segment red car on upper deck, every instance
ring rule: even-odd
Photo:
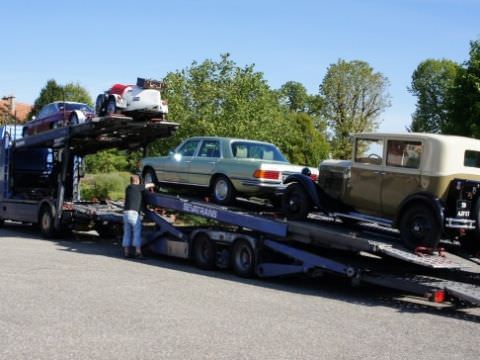
[[[32,118],[32,120],[26,123],[23,128],[23,136],[29,136],[56,128],[64,126],[79,124],[91,120],[94,116],[94,110],[88,105],[83,103],[64,101],[57,101],[46,105],[39,111],[37,116]]]

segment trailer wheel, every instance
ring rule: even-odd
[[[301,220],[305,219],[312,208],[311,200],[301,184],[297,183],[291,183],[286,189],[283,195],[282,200],[282,208],[286,215],[288,219],[297,220]]]
[[[251,277],[255,274],[256,261],[256,257],[255,252],[251,244],[247,240],[241,239],[236,241],[233,247],[232,254],[233,264],[232,264],[234,272],[239,276],[244,277]]]
[[[210,240],[208,236],[204,234],[200,234],[194,239],[193,248],[193,255],[195,263],[199,268],[207,270],[213,270],[215,267],[215,247],[214,243]]]
[[[53,238],[56,234],[56,232],[54,226],[54,218],[51,210],[49,206],[43,206],[40,211],[39,218],[39,223],[42,235],[46,238]]]
[[[433,248],[437,246],[440,239],[440,226],[432,210],[427,205],[416,203],[408,208],[401,217],[399,229],[400,231],[400,237],[405,246],[410,249],[413,249],[418,246],[425,246]]]

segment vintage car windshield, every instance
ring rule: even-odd
[[[467,150],[465,151],[464,160],[464,166],[469,167],[473,167],[480,168],[480,151]]]
[[[93,109],[88,106],[89,105],[78,103],[65,103],[65,110],[68,111],[75,110],[79,110],[87,112],[93,112]]]
[[[231,144],[232,153],[235,158],[255,159],[288,162],[288,161],[280,151],[274,146],[270,144],[259,143],[251,142],[242,142],[238,141]]]

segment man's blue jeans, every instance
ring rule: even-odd
[[[124,247],[128,247],[133,246],[137,248],[137,249],[141,247],[142,242],[141,235],[141,217],[137,211],[132,210],[124,211],[123,219],[124,225],[124,229],[122,245]],[[133,245],[132,243],[132,237],[133,239]]]

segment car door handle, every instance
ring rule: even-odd
[[[187,164],[192,162],[189,160],[186,161],[184,161],[184,163],[188,163]]]

